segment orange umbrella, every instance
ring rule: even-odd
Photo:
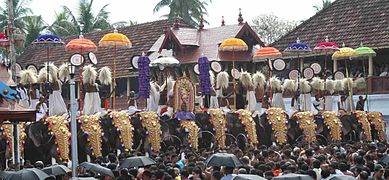
[[[264,61],[268,62],[266,63],[268,68],[268,81],[270,81],[271,73],[270,68],[271,70],[271,59],[281,58],[282,57],[282,53],[277,49],[273,47],[263,47],[257,50],[256,51],[253,57],[253,62],[259,62]],[[269,95],[269,100],[271,103],[271,98],[272,94],[271,89],[268,91]]]
[[[132,46],[132,44],[128,38],[124,34],[118,33],[118,31],[116,28],[113,33],[109,33],[105,35],[104,36],[99,42],[99,47],[109,47],[114,48],[114,61],[113,82],[115,88],[116,86],[116,54],[117,48],[131,48]],[[115,95],[116,97],[115,91],[114,89],[113,94],[112,108],[115,109]]]
[[[234,52],[237,51],[246,51],[248,50],[248,46],[247,45],[242,39],[236,38],[230,38],[226,39],[221,43],[219,47],[219,51],[232,51],[233,69],[235,69]],[[234,97],[234,107],[236,111],[236,101],[235,84],[235,79],[233,76]]]
[[[83,35],[81,33],[79,37],[80,38],[71,40],[65,47],[66,50],[69,51],[76,51],[80,53],[81,59],[82,57],[82,53],[85,52],[97,51],[97,46],[90,40],[89,39],[85,39]],[[83,108],[82,94],[83,96],[82,89],[82,68],[80,68],[79,73],[80,78],[79,85],[80,89],[79,94],[79,104],[80,112],[82,112]]]
[[[279,58],[282,57],[282,53],[277,49],[273,47],[264,47],[257,50],[256,51],[253,57],[253,62],[257,62],[264,61],[271,59]]]

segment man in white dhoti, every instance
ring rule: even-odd
[[[84,86],[86,91],[85,95],[84,102],[83,114],[88,115],[92,115],[97,113],[101,111],[101,101],[99,93],[98,84],[94,82],[96,81],[97,73],[95,69],[92,65],[88,65],[83,68],[83,74],[82,72]]]
[[[283,98],[283,89],[281,85],[281,81],[276,77],[272,77],[270,80],[270,86],[273,93],[272,102],[271,106],[273,107],[282,108],[284,110],[285,110],[285,106]]]
[[[147,110],[149,111],[158,112],[158,109],[160,97],[160,93],[158,84],[155,83],[157,82],[151,82],[150,85],[150,95],[148,99],[147,100]]]
[[[45,104],[46,100],[42,95],[39,99],[39,101],[35,104],[36,114],[36,121],[38,121],[47,116],[48,108],[46,102]]]

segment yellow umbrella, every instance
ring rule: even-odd
[[[232,51],[233,70],[234,68],[235,70],[234,53],[236,51],[246,51],[248,50],[248,46],[247,45],[242,39],[236,38],[229,38],[227,39],[226,39],[221,43],[219,47],[219,51]],[[234,97],[234,107],[236,111],[236,100],[235,83],[235,79],[233,76]]]
[[[343,47],[338,50],[340,51],[336,51],[332,56],[332,58],[335,62],[335,60],[345,60],[346,74],[346,78],[348,79],[349,77],[347,61],[348,63],[348,59],[349,60],[356,55],[356,51],[354,49],[347,47],[346,48],[344,43],[343,46]],[[350,110],[353,111],[353,107],[352,98],[351,87],[350,82],[351,81],[347,80],[348,92],[350,99]]]
[[[132,46],[132,44],[128,38],[128,37],[123,34],[119,33],[118,32],[116,28],[113,33],[109,33],[105,35],[104,36],[99,42],[99,47],[105,47],[114,48],[114,66],[113,79],[114,89],[116,85],[116,52],[117,48],[131,48]],[[116,97],[115,90],[113,92],[113,97],[112,108],[115,109],[115,95]]]
[[[336,51],[332,56],[332,59],[335,60],[347,60],[353,57],[354,55],[355,57],[356,51],[354,49],[347,47],[343,47],[338,50],[340,51]]]

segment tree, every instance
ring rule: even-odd
[[[289,21],[282,19],[278,17],[273,14],[264,14],[254,18],[252,21],[253,29],[255,31],[258,33],[261,40],[268,44],[273,43],[284,35],[291,30],[296,27],[297,23],[293,21]]]
[[[68,13],[67,13],[65,9],[61,9],[63,10],[59,13],[55,13],[56,15],[53,24],[48,27],[48,31],[53,34],[57,35],[61,37],[64,37],[77,34],[79,33],[78,28],[74,23],[72,23]]]
[[[81,32],[81,23],[83,27],[82,33],[86,33],[99,30],[106,30],[111,28],[111,26],[108,19],[109,19],[109,13],[106,9],[108,5],[108,4],[104,5],[98,12],[96,15],[93,14],[92,9],[93,1],[95,0],[80,0],[79,3],[78,16],[75,16],[73,12],[67,6],[63,6],[64,10],[68,16],[69,16],[70,20],[79,32]]]
[[[319,5],[314,5],[313,7],[316,11],[317,12],[318,12],[328,7],[332,4],[332,1],[330,0],[322,0],[321,4]]]
[[[188,23],[193,26],[196,26],[203,16],[207,15],[207,11],[206,6],[208,6],[208,3],[213,2],[210,0],[161,0],[154,8],[154,13],[159,12],[162,8],[167,7],[171,8],[169,14],[163,15],[163,17],[168,17],[166,18],[170,19],[177,17],[180,17],[184,19],[184,21]],[[204,22],[208,23],[205,19]]]
[[[42,31],[46,29],[47,27],[46,23],[44,22],[41,16],[26,16],[28,17],[24,17],[25,27],[25,31],[27,35],[26,37],[26,41],[25,42],[26,46],[30,45],[33,40],[40,35]]]
[[[23,21],[25,17],[30,15],[32,13],[31,9],[26,7],[29,2],[29,0],[13,0],[13,6],[14,22],[14,26],[19,30],[23,32],[24,32],[24,21]],[[5,2],[3,6],[0,6],[0,29],[2,32],[4,28],[8,23],[8,5],[7,0],[4,0],[4,3]]]

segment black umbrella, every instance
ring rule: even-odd
[[[84,162],[80,164],[79,167],[82,167],[87,170],[97,173],[101,174],[101,175],[114,177],[114,176],[113,172],[109,169],[100,165],[87,162]]]
[[[235,176],[231,179],[234,180],[266,180],[266,178],[261,177],[257,175],[249,174],[240,174]]]
[[[209,157],[205,162],[207,166],[220,166],[233,167],[237,167],[242,166],[242,164],[238,158],[233,154],[223,153],[216,153]]]
[[[356,178],[352,176],[342,175],[336,175],[331,177],[330,176],[329,180],[356,180]]]
[[[49,177],[46,173],[38,169],[34,168],[28,168],[30,169],[25,169],[15,172],[9,173],[9,175],[3,179],[10,180],[27,180],[25,179],[32,180],[43,180]]]
[[[279,177],[274,177],[273,180],[314,180],[313,178],[307,175],[297,174],[295,174],[291,173],[293,174],[289,174],[278,176]]]
[[[16,172],[12,171],[0,171],[0,179],[7,179],[8,176]]]
[[[144,167],[144,166],[156,164],[156,162],[150,158],[145,156],[134,156],[136,157],[131,157],[126,159],[120,164],[119,168],[125,168],[140,167]]]
[[[61,175],[65,175],[70,172],[71,172],[71,170],[65,166],[63,165],[53,165],[42,169],[42,171],[43,171],[49,175],[53,175],[56,176]]]

